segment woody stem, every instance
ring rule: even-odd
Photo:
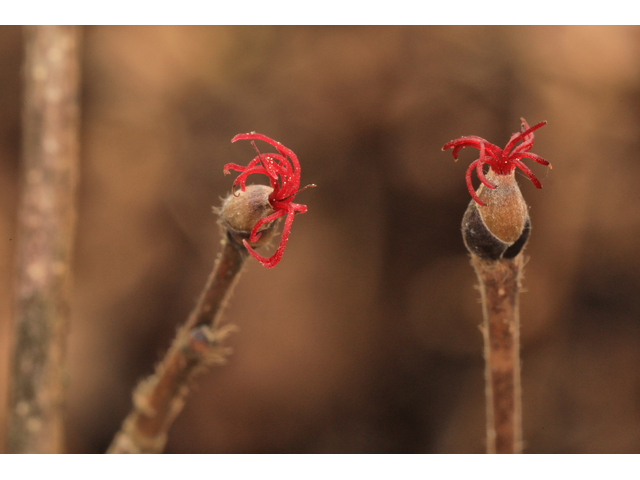
[[[522,453],[521,388],[519,348],[519,312],[518,299],[524,258],[520,254],[511,259],[484,260],[472,254],[472,263],[478,276],[483,308],[484,320],[482,330],[484,338],[485,372],[487,407],[487,453]]]
[[[76,193],[79,165],[79,91],[80,79],[79,52],[82,34],[78,26],[27,26],[24,31],[25,61],[22,71],[24,80],[23,127],[22,189],[17,222],[16,272],[14,288],[13,331],[7,426],[7,452],[12,453],[60,453],[64,451],[64,411],[66,391],[66,355],[72,284],[72,270],[76,217]]]
[[[184,405],[192,379],[208,365],[224,362],[227,351],[221,346],[221,342],[230,330],[219,325],[222,312],[231,293],[248,256],[247,249],[226,235],[221,253],[195,307],[183,327],[179,329],[168,351],[153,374],[139,384],[133,395],[133,408],[117,433],[107,453],[161,453],[167,441],[169,430]]]

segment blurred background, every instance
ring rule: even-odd
[[[283,260],[269,271],[250,258],[224,317],[240,328],[227,342],[234,350],[227,365],[203,374],[172,430],[167,453],[483,453],[485,410],[480,306],[474,273],[460,235],[461,218],[470,199],[463,177],[477,150],[462,150],[458,164],[440,147],[452,138],[475,133],[503,147],[524,116],[531,125],[545,119],[532,151],[553,163],[553,171],[526,160],[545,188],[538,190],[520,173],[518,177],[533,223],[521,299],[524,451],[530,453],[640,453],[640,141],[640,29],[636,27],[90,27],[83,29],[81,173],[72,320],[69,342],[68,451],[78,453],[103,453],[130,408],[132,387],[149,373],[192,308],[219,251],[220,234],[212,210],[231,189],[232,177],[221,174],[225,162],[246,164],[255,154],[248,142],[229,143],[234,134],[257,130],[296,151],[302,166],[302,184],[318,184],[295,199],[310,209],[296,218]],[[11,285],[19,178],[22,39],[20,27],[0,27],[0,398],[6,398],[11,312]],[[1,402],[0,421],[6,421],[5,402]]]

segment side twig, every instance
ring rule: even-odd
[[[522,251],[528,240],[531,230],[528,208],[515,179],[515,171],[518,167],[538,188],[542,188],[540,181],[520,159],[527,158],[552,168],[548,161],[530,151],[534,142],[534,132],[545,125],[545,120],[530,127],[522,117],[520,131],[513,134],[503,149],[478,136],[464,136],[446,143],[442,150],[451,148],[453,157],[457,160],[458,151],[466,146],[480,149],[480,157],[467,168],[466,181],[472,199],[463,217],[462,226],[463,240],[472,258],[472,263],[479,279],[483,308],[483,326],[487,407],[487,453],[522,453],[521,393],[519,347],[519,321],[518,300],[523,264]],[[473,189],[471,174],[475,169],[481,184],[477,191]],[[485,175],[483,167],[486,163],[490,168]]]
[[[71,26],[36,26],[25,28],[26,53],[24,71],[23,150],[22,178],[23,186],[18,217],[17,267],[14,306],[14,339],[12,347],[8,432],[8,451],[12,453],[58,453],[63,451],[63,416],[66,338],[68,322],[72,256],[75,220],[75,190],[78,173],[78,136],[79,124],[78,101],[79,69],[78,52],[79,28]]]
[[[308,207],[291,202],[299,190],[300,168],[297,156],[288,148],[266,136],[253,132],[235,136],[231,142],[242,139],[265,141],[277,149],[277,154],[259,154],[245,167],[232,163],[224,165],[225,174],[232,170],[242,172],[233,184],[241,188],[227,196],[220,209],[214,209],[220,216],[219,223],[223,232],[223,249],[197,304],[186,323],[178,332],[169,350],[152,375],[137,387],[133,396],[134,406],[106,453],[161,453],[166,443],[170,427],[182,409],[193,377],[208,365],[224,363],[228,349],[221,346],[221,342],[231,330],[231,326],[219,327],[221,314],[248,256],[253,256],[266,268],[271,268],[281,261],[295,213],[305,213]],[[270,259],[259,255],[254,249],[268,243],[274,235],[280,218],[286,216],[279,247]],[[258,173],[268,176],[272,185],[246,185],[247,175]]]
[[[487,453],[522,453],[520,364],[519,351],[519,316],[518,301],[524,256],[520,254],[513,259],[485,260],[472,254],[472,264],[478,276],[483,308],[483,323],[482,330],[484,341],[487,423]]]
[[[244,247],[227,235],[223,243],[223,249],[208,280],[196,306],[185,324],[178,332],[169,350],[152,375],[138,385],[133,396],[134,407],[124,421],[120,430],[106,453],[160,453],[164,449],[168,436],[168,432],[175,419],[182,409],[193,377],[208,365],[224,363],[228,349],[221,346],[221,342],[231,330],[230,326],[223,327],[219,326],[222,311],[230,295],[248,256],[248,252]]]

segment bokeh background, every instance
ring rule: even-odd
[[[211,210],[230,190],[232,179],[221,174],[224,162],[246,163],[254,154],[249,142],[229,143],[234,134],[255,130],[279,140],[297,153],[302,163],[302,184],[317,183],[296,198],[310,210],[296,218],[282,263],[268,271],[251,258],[224,318],[240,327],[227,343],[234,351],[227,364],[203,375],[171,432],[167,452],[258,453],[482,453],[485,448],[481,313],[474,275],[461,239],[460,222],[469,199],[463,174],[478,152],[463,151],[457,164],[440,146],[457,136],[475,134],[503,146],[523,115],[531,124],[547,119],[532,150],[552,162],[553,171],[528,161],[545,188],[538,190],[521,174],[518,179],[529,206],[533,226],[521,300],[524,434],[526,453],[640,453],[640,29],[636,27],[88,27],[83,30],[81,176],[74,275],[73,318],[69,342],[68,451],[103,452],[131,406],[131,390],[154,366],[194,304],[219,249],[220,234]],[[14,243],[19,180],[22,39],[20,27],[1,27],[0,36],[0,398],[6,398]],[[7,419],[3,400],[0,421]]]

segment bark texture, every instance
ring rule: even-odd
[[[17,272],[15,285],[14,324],[8,434],[8,451],[14,453],[58,453],[64,450],[63,419],[66,339],[70,312],[71,265],[75,222],[75,197],[78,169],[79,108],[78,104],[79,70],[78,52],[79,28],[72,26],[32,26],[24,29],[25,46],[24,85],[22,190],[18,218]]]
[[[523,262],[523,258],[521,254],[512,259],[484,260],[472,254],[472,263],[478,276],[482,298],[484,320],[482,330],[484,338],[487,409],[487,453],[522,453],[520,360],[519,355],[519,312],[518,301]]]
[[[224,363],[228,350],[221,345],[222,341],[231,330],[230,326],[219,328],[221,314],[248,256],[247,250],[227,236],[224,242],[223,249],[210,276],[197,304],[185,324],[178,332],[169,350],[152,375],[140,383],[133,394],[133,409],[124,421],[107,452],[112,454],[133,453],[161,453],[167,441],[169,429],[182,409],[189,391],[190,383],[194,376],[208,365]]]

